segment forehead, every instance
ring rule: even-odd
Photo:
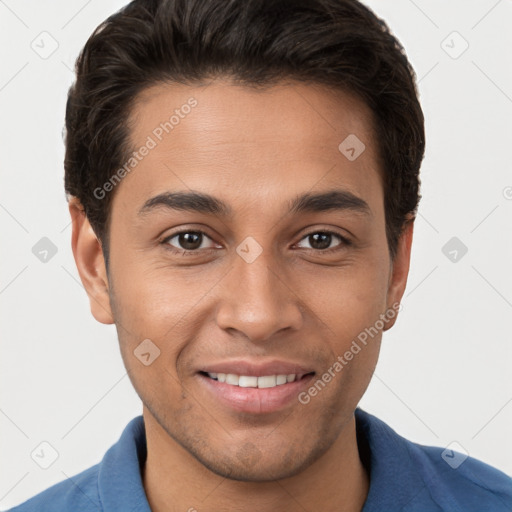
[[[292,196],[316,186],[322,189],[335,185],[360,196],[380,192],[381,180],[372,111],[354,95],[315,84],[283,83],[262,89],[238,85],[222,80],[216,80],[206,85],[161,84],[149,87],[138,96],[133,106],[130,119],[130,142],[134,152],[143,153],[121,183],[119,195],[130,196],[130,203],[139,206],[152,195],[179,188],[207,191],[220,197],[238,197],[240,207],[261,199],[279,201],[288,190]],[[145,146],[151,149],[139,151]]]

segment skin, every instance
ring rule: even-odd
[[[358,455],[354,412],[370,381],[378,359],[382,330],[306,406],[295,399],[277,412],[257,414],[241,413],[221,404],[209,393],[196,372],[200,366],[233,358],[256,360],[275,358],[310,365],[319,377],[349,348],[353,340],[402,298],[408,274],[414,220],[407,221],[394,260],[390,258],[385,232],[384,195],[371,111],[355,97],[317,85],[287,82],[260,91],[218,79],[205,86],[173,84],[151,86],[140,94],[131,114],[133,149],[140,147],[157,126],[192,96],[199,104],[117,185],[112,205],[109,275],[105,267],[101,246],[76,198],[68,204],[73,222],[72,248],[80,276],[89,296],[92,314],[99,322],[116,325],[123,360],[136,391],[142,399],[148,451],[142,478],[152,511],[176,510],[221,511],[228,510],[261,511],[290,510],[361,511],[368,492],[370,480]],[[166,191],[190,191],[209,193],[232,206],[231,217],[160,208],[142,217],[137,212],[149,198]],[[369,204],[368,215],[346,209],[287,215],[287,201],[299,194],[335,189],[349,191]],[[191,256],[183,256],[179,237],[167,238],[183,228],[206,233]],[[355,161],[349,161],[337,147],[350,134],[356,134],[367,148]],[[143,365],[133,352],[148,337],[162,351],[150,366]],[[245,262],[235,250],[248,235],[257,240],[263,251],[252,263]],[[327,254],[308,236],[328,229],[352,241],[348,246],[334,235],[326,245],[338,249]],[[397,316],[382,328],[391,328]]]

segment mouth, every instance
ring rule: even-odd
[[[230,412],[247,413],[258,415],[273,413],[281,411],[287,407],[293,406],[294,402],[302,407],[298,399],[300,393],[309,387],[311,380],[315,377],[315,372],[292,374],[255,375],[242,375],[227,373],[199,371],[197,374],[202,387],[208,395],[210,401],[214,401]]]
[[[260,389],[267,388],[272,388],[284,385],[301,380],[308,376],[312,376],[315,372],[295,374],[281,374],[254,376],[255,375],[241,375],[230,373],[211,372],[199,371],[200,374],[213,380],[233,386],[236,386],[242,388],[256,388]]]

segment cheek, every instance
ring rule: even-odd
[[[181,356],[198,334],[204,323],[208,322],[208,293],[219,279],[216,272],[208,274],[204,272],[193,277],[190,272],[172,271],[168,268],[145,268],[143,262],[136,263],[133,259],[124,266],[118,264],[114,284],[114,316],[123,360],[126,367],[135,380],[134,385],[135,389],[151,388],[153,384],[166,382],[170,389],[174,389],[179,378],[177,365],[182,362]],[[155,360],[147,367],[143,363]],[[118,271],[123,267],[123,273]]]
[[[293,284],[298,296],[304,298],[314,312],[339,339],[346,339],[357,335],[360,330],[373,325],[381,313],[385,313],[389,272],[387,260],[377,256],[368,255],[359,259],[355,258],[352,263],[336,268],[317,268],[309,273],[304,272],[296,278]]]
[[[121,355],[132,384],[144,404],[154,410],[163,410],[161,401],[173,403],[176,410],[184,406],[183,392],[176,374],[176,363],[188,337],[185,332],[180,332],[180,319],[186,318],[187,308],[179,292],[173,287],[165,286],[165,281],[159,284],[147,279],[137,279],[133,277],[129,279],[120,279],[115,288],[115,319]]]
[[[381,315],[386,313],[387,282],[389,277],[388,260],[379,256],[379,252],[367,253],[365,257],[342,269],[338,269],[330,275],[324,272],[319,272],[315,280],[304,280],[302,295],[311,297],[309,303],[323,325],[323,350],[326,356],[325,367],[325,375],[319,375],[330,382],[331,402],[339,407],[355,406],[369,384],[378,359],[383,327]]]
[[[322,371],[303,397],[303,403],[311,403],[310,407],[322,409],[328,406],[331,410],[325,412],[335,418],[340,410],[353,410],[368,387],[378,360],[382,335],[381,315],[385,312],[386,302],[385,281],[377,274],[355,271],[334,283],[332,279],[325,282],[326,294],[316,293],[312,299],[312,305],[316,310],[324,328],[321,337],[324,366]]]
[[[157,339],[161,339],[189,323],[189,315],[193,309],[201,310],[197,307],[218,279],[218,272],[201,270],[198,266],[195,270],[183,268],[174,270],[164,262],[148,264],[143,258],[136,258],[132,253],[132,258],[119,259],[114,284],[115,295],[118,299],[119,308],[117,312],[119,320],[127,323],[138,336],[153,337]]]

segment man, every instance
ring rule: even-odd
[[[92,314],[99,322],[116,325],[124,364],[143,405],[143,416],[134,419],[99,464],[47,490],[12,510],[293,511],[503,511],[512,509],[512,478],[472,457],[452,466],[442,458],[443,448],[422,446],[403,439],[379,419],[357,407],[370,381],[378,358],[382,334],[395,323],[407,280],[415,214],[419,199],[419,171],[425,148],[424,122],[411,67],[400,45],[382,21],[356,0],[136,0],[108,19],[91,36],[77,62],[77,81],[68,94],[65,183],[73,225],[72,246],[79,273],[89,296]]]

